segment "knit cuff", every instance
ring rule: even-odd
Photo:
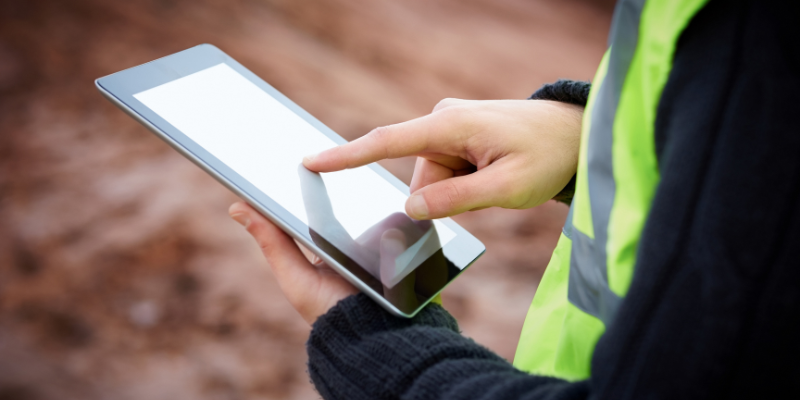
[[[343,399],[354,400],[384,398],[397,398],[399,393],[405,392],[415,379],[438,361],[449,358],[459,358],[450,353],[469,351],[476,352],[475,347],[489,355],[481,353],[484,357],[489,357],[491,353],[459,335],[456,320],[437,304],[429,304],[412,319],[392,316],[364,294],[357,294],[341,301],[315,322],[307,343],[308,361],[308,373],[315,387],[324,399]]]
[[[546,84],[541,87],[528,98],[531,100],[546,100],[557,101],[581,106],[585,107],[588,100],[589,93],[591,86],[590,82],[567,80],[559,80],[553,83]]]
[[[360,293],[341,300],[325,314],[319,317],[313,325],[309,345],[315,338],[324,339],[328,333],[336,331],[340,332],[347,331],[357,332],[360,337],[380,332],[400,329],[416,325],[446,328],[455,332],[460,333],[457,322],[444,308],[437,304],[431,302],[413,318],[402,318],[391,315],[374,301],[364,294]]]

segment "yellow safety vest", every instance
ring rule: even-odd
[[[575,194],[564,229],[527,315],[514,361],[516,367],[532,373],[572,380],[584,379],[590,377],[590,364],[595,345],[607,326],[612,322],[632,280],[638,243],[659,179],[654,139],[654,126],[659,99],[670,72],[677,42],[682,32],[707,0],[619,0],[614,14],[608,49],[602,60],[595,77],[584,114]]]

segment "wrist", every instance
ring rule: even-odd
[[[576,105],[581,107],[585,107],[588,100],[589,93],[591,86],[590,82],[567,80],[559,80],[555,82],[546,84],[541,87],[528,98],[530,100],[547,100],[554,101]],[[574,195],[576,176],[574,174],[567,184],[558,194],[553,197],[554,200],[570,205]]]

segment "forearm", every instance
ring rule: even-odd
[[[502,358],[458,333],[457,322],[441,307],[432,303],[412,319],[395,318],[362,294],[343,300],[315,323],[307,346],[309,357],[309,373],[317,389],[325,399],[365,399],[388,398],[421,399],[513,399],[517,398],[546,399],[556,395],[560,398],[585,398],[589,387],[584,383],[571,383],[553,378],[532,376],[516,369]]]

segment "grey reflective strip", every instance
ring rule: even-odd
[[[615,10],[610,38],[611,49],[607,73],[601,84],[593,106],[587,155],[588,183],[594,233],[594,241],[576,229],[571,229],[573,243],[571,252],[568,297],[570,302],[580,309],[598,318],[607,325],[612,321],[621,299],[609,289],[607,274],[607,255],[606,251],[609,219],[614,200],[616,186],[613,175],[612,151],[613,137],[613,125],[624,81],[637,44],[640,18],[645,0],[620,0]]]
[[[571,203],[564,227],[562,228],[562,232],[567,238],[572,239],[572,235],[573,227],[572,225],[573,213],[574,208]]]
[[[572,250],[570,262],[568,297],[570,302],[583,311],[598,318],[606,325],[610,324],[621,302],[621,298],[611,291],[607,281],[604,262],[601,267],[594,261],[598,249],[594,248],[597,243],[575,228],[572,232],[573,236]]]

